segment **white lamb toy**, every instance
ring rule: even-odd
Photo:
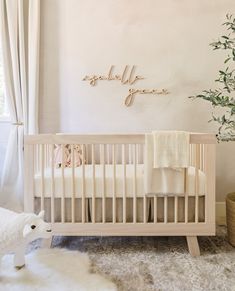
[[[25,265],[25,252],[27,244],[32,241],[39,238],[50,238],[52,230],[51,229],[51,225],[43,221],[44,215],[44,211],[41,211],[38,215],[31,213],[17,213],[0,207],[0,263],[2,255],[9,253],[14,253],[14,263],[15,267],[20,268]]]

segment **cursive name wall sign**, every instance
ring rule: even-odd
[[[129,93],[128,95],[125,99],[125,105],[127,106],[131,106],[133,104],[134,100],[136,94],[145,94],[162,95],[166,95],[170,93],[165,89],[160,90],[156,89],[129,89]]]
[[[133,66],[132,66],[131,70],[129,70],[129,66],[126,65],[122,73],[123,74],[113,75],[114,66],[112,65],[109,70],[107,76],[97,75],[85,76],[83,79],[83,81],[89,81],[91,86],[95,86],[97,83],[97,81],[105,80],[107,81],[111,81],[115,80],[117,81],[121,81],[122,84],[127,84],[131,85],[135,83],[136,81],[144,79],[142,76],[134,75],[135,69],[137,67]],[[129,75],[128,73],[129,71]]]
[[[90,85],[93,86],[97,85],[98,80],[99,81],[120,81],[123,85],[127,84],[132,85],[138,81],[141,80],[145,79],[145,78],[139,75],[135,75],[135,72],[136,66],[133,65],[131,68],[127,65],[125,67],[122,73],[120,74],[113,74],[114,66],[115,65],[111,65],[107,75],[87,75],[81,80],[85,81],[89,81]],[[134,102],[134,101],[136,94],[145,94],[162,95],[166,95],[170,92],[166,89],[136,89],[132,88],[130,89],[129,90],[129,94],[126,96],[124,104],[127,106],[131,106]]]

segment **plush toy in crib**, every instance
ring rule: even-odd
[[[54,157],[54,162],[56,167],[59,168],[63,165],[62,164],[66,167],[70,165],[68,163],[67,161],[69,157],[70,154],[67,145],[64,146],[64,156],[62,153],[62,145],[58,144],[55,144]]]
[[[77,167],[81,166],[82,162],[82,150],[80,145],[78,144],[76,145],[74,145],[74,167]],[[67,165],[68,163],[69,167],[72,167],[72,162],[73,164],[72,157],[72,152],[70,144],[68,148],[69,150],[69,155],[67,161]]]
[[[60,168],[62,165],[63,162],[64,166],[65,167],[72,167],[72,154],[71,145],[65,145],[64,148],[64,155],[62,155],[62,145],[55,144],[54,156],[55,164],[56,168]],[[78,144],[76,145],[74,145],[74,167],[78,167],[81,166],[82,162],[82,150],[80,145]]]
[[[1,261],[1,257],[5,254],[13,252],[14,254],[14,263],[15,267],[20,268],[25,265],[25,252],[27,244],[32,241],[39,238],[50,238],[52,234],[51,225],[43,221],[44,215],[44,211],[41,211],[38,215],[31,213],[17,213],[0,207],[0,263]]]

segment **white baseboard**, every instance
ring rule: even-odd
[[[226,206],[225,202],[216,202],[216,223],[219,225],[226,225]]]

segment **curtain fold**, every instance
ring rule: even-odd
[[[24,134],[33,134],[38,132],[38,90],[39,68],[39,51],[40,29],[40,0],[0,0],[0,37],[2,45],[3,57],[3,64],[5,83],[6,98],[9,110],[12,125],[6,153],[1,181],[0,202],[0,206],[11,208],[17,210],[22,210],[23,206],[23,138]]]

